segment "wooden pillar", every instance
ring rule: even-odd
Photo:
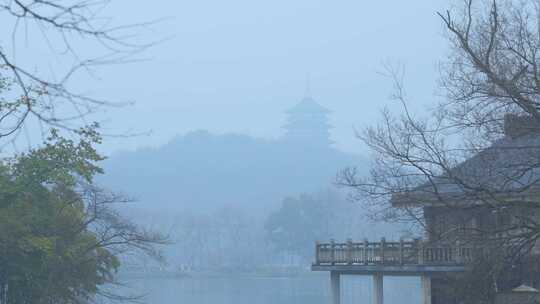
[[[372,300],[373,300],[372,304],[382,304],[384,303],[383,294],[383,277],[382,273],[377,273],[373,275],[373,283]]]
[[[432,302],[431,281],[431,277],[427,276],[428,275],[423,275],[421,278],[422,299],[422,304],[431,304]]]
[[[338,272],[332,271],[330,272],[331,280],[331,298],[332,304],[340,304],[341,298],[341,293],[340,295],[341,290],[340,285],[340,273]]]

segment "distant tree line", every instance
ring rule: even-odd
[[[387,226],[374,224],[358,206],[348,201],[336,190],[327,190],[314,193],[285,198],[277,209],[265,214],[254,214],[248,209],[230,206],[206,213],[183,213],[170,216],[155,211],[151,217],[146,219],[146,224],[154,229],[165,232],[169,235],[173,244],[164,250],[167,257],[168,266],[171,270],[191,272],[209,271],[224,272],[249,272],[291,267],[306,268],[313,262],[315,241],[344,240],[348,238],[358,239],[397,235],[397,229],[391,229]],[[134,213],[134,217],[140,218],[141,214]]]

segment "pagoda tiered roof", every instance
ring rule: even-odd
[[[286,112],[286,113],[291,114],[328,114],[332,112],[328,109],[322,106],[318,103],[311,97],[304,97],[301,102],[300,102]]]

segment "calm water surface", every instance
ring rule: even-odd
[[[329,304],[329,278],[327,274],[315,274],[296,277],[252,277],[242,276],[220,277],[170,278],[158,278],[136,279],[127,280],[128,284],[136,291],[146,293],[145,302],[151,304],[298,304],[302,303],[313,304]],[[385,303],[406,304],[415,304],[420,303],[420,283],[417,278],[385,277]],[[357,303],[371,303],[371,277],[355,276],[342,276],[342,304]]]

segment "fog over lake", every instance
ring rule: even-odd
[[[144,299],[149,303],[172,304],[190,303],[205,304],[221,303],[226,304],[272,304],[276,303],[289,304],[325,304],[330,302],[329,279],[327,274],[312,274],[303,276],[285,277],[256,277],[242,276],[220,277],[201,277],[177,279],[152,278],[130,279],[126,281],[135,290],[146,293]],[[420,303],[420,287],[419,280],[414,278],[392,277],[387,277],[384,282],[386,286],[385,297],[385,303],[394,304],[411,304]],[[342,295],[343,303],[371,303],[372,286],[370,277],[356,276],[344,276],[342,284]]]

